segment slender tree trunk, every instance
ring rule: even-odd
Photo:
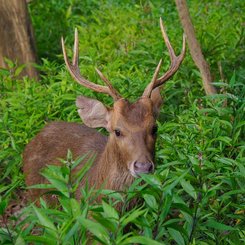
[[[19,65],[26,64],[26,67],[20,75],[23,76],[27,75],[32,78],[38,78],[38,73],[36,69],[31,64],[36,62],[36,58],[34,38],[31,24],[28,12],[26,0],[0,0],[0,67],[4,67],[7,68],[7,64],[5,63],[4,58],[5,57],[14,61]]]
[[[196,65],[200,71],[203,80],[203,84],[206,94],[213,94],[217,93],[215,88],[212,84],[212,78],[209,65],[206,61],[202,53],[201,47],[196,38],[195,31],[193,26],[187,5],[186,0],[175,0],[180,19],[185,33],[187,38],[187,40],[191,55]]]

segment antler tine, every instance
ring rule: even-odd
[[[110,90],[112,91],[116,98],[116,100],[120,99],[121,97],[120,95],[112,85],[111,83],[103,74],[99,69],[95,68],[96,71],[99,76],[100,76],[101,80],[103,80]]]
[[[178,69],[184,58],[186,48],[186,44],[185,35],[183,35],[183,39],[182,48],[181,54],[178,56],[176,56],[168,37],[164,27],[162,19],[160,17],[160,26],[163,38],[167,47],[170,56],[171,64],[169,70],[162,76],[156,80],[152,79],[151,83],[147,86],[143,94],[143,96],[147,96],[150,97],[152,90],[162,85],[165,82],[172,76],[173,76]],[[151,87],[152,89],[151,91],[150,89]]]
[[[118,93],[115,89],[114,89],[108,80],[106,82],[107,86],[104,86],[93,83],[88,80],[85,79],[80,73],[79,66],[78,68],[79,54],[79,45],[78,34],[77,29],[75,29],[74,46],[74,52],[72,64],[70,62],[67,57],[67,55],[64,43],[63,36],[61,39],[63,54],[66,65],[68,70],[73,78],[80,84],[90,89],[100,93],[104,93],[110,95],[115,101],[122,97]],[[102,73],[101,73],[103,78],[105,78]],[[104,81],[105,83],[105,79],[101,79]],[[100,77],[102,76],[99,73]]]
[[[153,87],[157,79],[160,69],[162,63],[162,59],[161,58],[155,70],[153,77],[151,81],[146,88],[142,96],[143,97],[150,97],[151,93],[153,89]]]
[[[174,74],[178,69],[184,58],[186,47],[186,43],[185,34],[183,34],[182,50],[180,55],[178,56],[176,56],[165,30],[162,19],[160,17],[160,24],[162,35],[169,52],[171,61],[171,65],[168,71],[162,76],[158,79],[157,80],[155,86],[154,84],[154,88],[160,86],[172,76],[174,75]]]
[[[77,28],[75,28],[74,39],[73,55],[73,66],[78,66],[79,56],[79,45],[78,32]]]

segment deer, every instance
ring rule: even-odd
[[[160,87],[175,74],[184,58],[186,46],[185,35],[183,35],[182,48],[181,52],[177,57],[174,51],[165,30],[162,19],[160,17],[160,27],[163,38],[169,53],[171,63],[169,68],[166,73],[159,77],[159,73],[162,62],[162,58],[159,62],[154,72],[152,79],[145,89],[141,97],[134,102],[130,102],[122,97],[109,80],[103,75],[101,71],[95,68],[99,76],[105,85],[96,84],[86,79],[80,74],[79,65],[79,42],[77,29],[75,29],[74,40],[74,52],[72,62],[68,59],[63,37],[61,40],[64,59],[67,69],[74,80],[83,86],[96,92],[105,94],[111,96],[114,102],[111,108],[96,99],[86,97],[81,95],[77,97],[76,102],[78,113],[84,124],[69,122],[50,122],[29,142],[25,148],[23,155],[23,169],[26,185],[30,186],[47,182],[39,172],[48,164],[60,165],[60,158],[65,159],[68,149],[72,152],[73,157],[77,157],[92,153],[96,155],[93,163],[86,175],[86,179],[90,187],[98,189],[102,186],[106,189],[118,191],[124,191],[127,187],[131,185],[135,178],[143,174],[153,173],[155,169],[154,159],[155,151],[155,145],[157,133],[157,126],[156,122],[163,101],[160,92]],[[28,196],[34,201],[43,194],[42,190],[38,189],[30,189]],[[79,186],[75,194],[77,199],[81,198],[81,193],[80,189],[85,185],[83,180]],[[106,128],[109,136],[99,133],[96,128]],[[80,168],[83,166],[84,162],[82,162]]]

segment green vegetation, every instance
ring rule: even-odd
[[[48,121],[59,120],[80,122],[74,102],[77,96],[82,94],[99,99],[108,105],[112,103],[111,99],[103,95],[92,92],[73,81],[66,70],[61,53],[60,40],[62,34],[65,38],[69,57],[72,53],[74,27],[78,27],[80,42],[80,71],[91,81],[101,83],[93,67],[99,67],[124,97],[133,100],[139,97],[149,81],[160,58],[164,59],[162,74],[169,66],[169,58],[161,36],[158,21],[162,15],[170,39],[177,53],[181,50],[182,32],[175,6],[173,1],[142,1],[52,0],[48,1],[38,0],[31,2],[29,6],[35,32],[40,63],[38,67],[41,73],[40,83],[26,78],[18,80],[18,75],[22,68],[9,61],[9,69],[0,69],[0,214],[3,219],[0,230],[0,244],[83,244],[89,238],[102,244],[208,244],[230,244],[237,245],[245,243],[244,199],[245,189],[244,124],[245,67],[244,28],[244,1],[190,1],[189,6],[201,45],[210,64],[216,86],[219,90],[219,94],[212,96],[205,96],[199,74],[188,53],[179,71],[164,87],[162,92],[164,103],[158,123],[159,127],[156,155],[157,169],[155,175],[142,175],[143,184],[139,185],[141,179],[137,179],[126,193],[115,193],[108,190],[94,191],[84,187],[81,203],[72,198],[76,185],[75,181],[70,189],[69,173],[80,158],[73,161],[70,152],[63,163],[63,167],[55,170],[50,167],[43,172],[56,189],[59,196],[60,207],[56,209],[51,208],[41,199],[41,208],[30,204],[22,212],[21,217],[7,217],[6,210],[7,206],[20,198],[21,189],[25,189],[21,155],[26,144]],[[136,197],[141,201],[131,210],[126,210],[127,204]],[[99,205],[92,201],[102,192],[108,196]],[[120,214],[114,207],[117,202],[122,202],[123,208]]]

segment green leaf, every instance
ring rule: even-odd
[[[40,207],[44,208],[45,209],[49,208],[47,206],[47,205],[46,201],[41,197],[39,198],[40,202]]]
[[[210,227],[215,229],[224,231],[237,230],[236,228],[220,223],[214,220],[208,220],[206,224],[206,226]]]
[[[240,194],[245,194],[245,190],[239,189],[240,190],[235,190],[229,191],[220,196],[220,198],[225,199],[226,198],[230,198],[230,196]]]
[[[51,172],[51,168],[52,169],[56,170],[55,165],[54,168],[50,165],[49,164],[48,168],[44,169],[42,173],[41,174],[54,186],[52,187],[58,190],[64,195],[69,198],[69,192],[67,184],[64,179],[63,179],[59,176],[57,174],[55,175]],[[59,167],[58,172],[60,169]]]
[[[121,219],[121,223],[124,228],[128,223],[129,223],[133,221],[137,218],[142,215],[146,212],[145,210],[137,209],[135,210],[131,210],[129,214],[128,213],[124,216]]]
[[[81,215],[81,211],[79,202],[75,199],[73,198],[71,198],[70,201],[70,205],[72,212],[73,217],[77,217]]]
[[[180,181],[181,185],[186,192],[192,197],[196,200],[197,196],[197,195],[194,188],[190,183],[191,182],[188,182],[183,179]]]
[[[236,82],[236,75],[235,70],[231,78],[229,83],[232,88],[235,84]]]
[[[178,245],[185,245],[185,241],[180,232],[172,228],[168,228],[168,231],[172,238],[176,241]]]
[[[101,194],[109,197],[110,198],[114,199],[115,200],[122,201],[123,203],[124,199],[121,193],[117,192],[118,191],[104,189],[102,191],[101,189]]]
[[[239,128],[244,126],[245,124],[245,120],[241,120],[243,121],[238,122],[235,128],[236,128],[236,130]]]
[[[191,210],[186,204],[180,203],[173,203],[172,206],[172,208],[175,208],[184,212],[190,215],[191,216],[192,215],[192,211]]]
[[[14,68],[16,64],[11,60],[6,57],[4,57],[4,61],[8,66],[9,68],[13,69]]]
[[[97,221],[99,223],[104,227],[106,227],[106,228],[108,232],[113,232],[111,233],[117,232],[118,228],[118,222],[117,222],[113,219],[104,217],[100,215],[93,215],[93,219]]]
[[[72,9],[72,5],[71,5],[67,8],[65,16],[66,19],[69,19],[70,15],[71,17]]]
[[[245,177],[245,168],[244,164],[239,164],[241,163],[237,164],[240,172],[241,174],[241,176]]]
[[[15,245],[26,245],[26,244],[22,236],[20,235],[19,235],[16,240],[15,243]]]
[[[97,238],[102,242],[105,244],[108,244],[110,239],[109,240],[109,235],[106,230],[101,224],[93,222],[93,221],[80,217],[79,216],[77,220],[87,229]]]
[[[25,64],[18,66],[15,70],[14,74],[16,77],[20,75],[20,74],[24,69],[26,66],[26,64]]]
[[[62,240],[64,244],[70,244],[67,242],[71,241],[72,237],[76,234],[81,232],[82,230],[82,229],[86,232],[87,232],[85,228],[82,226],[81,225],[77,220],[73,226],[72,224],[74,223],[72,219],[71,222],[64,225],[66,226],[62,227],[63,229],[63,233],[65,234]]]
[[[89,154],[84,154],[83,156],[79,157],[73,162],[72,166],[72,170],[76,168],[79,164],[83,164],[82,163],[88,155]],[[91,161],[93,164],[94,158],[96,156],[94,156],[90,158],[91,159],[87,161],[87,162],[83,167],[83,169],[85,165],[91,165]]]
[[[166,196],[165,194],[164,201],[161,214],[160,215],[161,221],[165,221],[164,220],[166,217],[170,209],[172,202],[172,195],[167,194]]]
[[[236,165],[236,161],[232,159],[223,157],[218,157],[220,158],[217,157],[213,158],[217,161],[226,165],[231,165],[232,167],[233,164]]]
[[[79,186],[81,181],[85,175],[89,170],[94,162],[95,158],[95,155],[93,155],[82,167],[81,169],[74,174],[74,177],[75,181],[73,191],[75,192],[78,187]],[[77,166],[77,164],[81,159],[82,158],[78,158],[75,162],[73,167],[76,166]]]
[[[7,69],[3,69],[5,68],[0,67],[0,74],[2,74],[7,76],[11,74],[11,72]]]
[[[57,243],[56,239],[46,236],[29,236],[25,237],[26,242],[27,241],[34,242],[38,242],[42,244],[49,245],[57,245]]]
[[[112,207],[104,201],[102,201],[102,204],[105,215],[105,217],[112,218],[116,220],[120,219],[119,218],[118,212]]]
[[[157,202],[154,196],[149,194],[144,194],[143,197],[145,201],[149,207],[150,208],[154,209],[155,211],[158,207]]]
[[[8,203],[6,199],[2,200],[0,202],[0,215],[3,215],[5,211],[5,210],[7,207]]]
[[[148,174],[142,174],[140,175],[143,180],[147,183],[154,187],[157,187],[157,189],[161,189],[162,185],[160,180],[156,175]]]
[[[162,242],[161,243],[153,240],[153,239],[147,237],[141,236],[133,236],[128,238],[126,238],[123,242],[119,243],[122,245],[135,244],[135,243],[137,244],[154,245],[162,245],[166,244]]]
[[[53,185],[51,184],[35,184],[37,185],[28,186],[27,189],[49,189],[53,188]]]
[[[50,229],[52,234],[53,234],[54,237],[56,233],[56,228],[53,223],[44,212],[42,209],[39,209],[34,206],[33,207],[33,208],[38,218],[41,225],[45,227]]]
[[[171,179],[172,183],[170,184],[168,184],[165,186],[164,187],[162,190],[164,192],[171,195],[172,189],[175,188],[175,187],[185,176],[189,171],[189,169],[187,170],[186,171],[182,173],[183,174],[175,179],[173,179],[173,182]]]
[[[226,136],[220,136],[211,140],[210,141],[210,142],[217,141],[221,141],[227,144],[227,145],[231,145],[232,139],[230,137]]]

